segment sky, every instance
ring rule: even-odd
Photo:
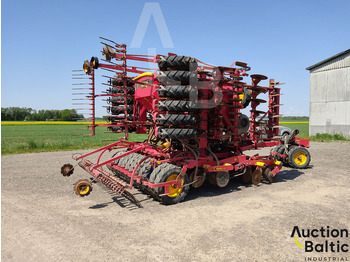
[[[87,0],[81,1],[3,0],[1,10],[1,107],[17,106],[38,109],[59,109],[72,108],[72,69],[82,69],[83,61],[94,56],[101,58],[102,46],[98,37],[102,36],[130,46],[134,37],[143,10],[151,3],[159,6],[166,25],[159,32],[155,18],[159,17],[159,12],[152,16],[139,46],[128,48],[128,53],[139,54],[157,53],[165,55],[169,52],[194,57],[202,61],[217,65],[229,66],[236,61],[246,62],[252,69],[249,74],[262,74],[286,84],[282,86],[282,102],[281,113],[289,116],[309,114],[309,73],[305,68],[331,56],[350,48],[350,1],[346,0],[324,1],[326,0],[292,1],[249,0],[241,1],[230,0],[218,1],[167,1],[149,2],[138,0],[119,1],[113,0],[95,1]],[[103,101],[98,101],[97,116],[106,115]],[[105,90],[105,86],[98,84],[96,88],[98,92]],[[104,79],[97,77],[97,83],[101,83]],[[163,39],[168,34],[168,43]],[[97,74],[107,74],[101,70]],[[145,24],[141,18],[140,25]],[[251,82],[248,77],[244,81]]]

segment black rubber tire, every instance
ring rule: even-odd
[[[243,134],[247,132],[249,129],[250,125],[250,121],[248,117],[244,114],[241,114],[239,117],[239,125],[238,132],[239,134]]]
[[[124,132],[125,128],[126,127],[116,126],[111,126],[113,127],[108,127],[108,130],[112,132],[120,133],[121,131]],[[131,126],[129,127],[128,128],[128,132],[135,132],[136,130],[136,128],[132,126]]]
[[[163,71],[165,72],[161,72],[161,74],[157,76],[159,82],[166,85],[177,84],[185,85],[189,85],[191,81],[196,82],[197,80],[197,74],[193,72],[185,71]]]
[[[113,97],[109,97],[108,100],[109,103],[120,103],[118,104],[122,103],[123,104],[125,100],[125,97],[119,96],[111,96]],[[128,97],[127,100],[127,104],[133,104],[133,99],[132,97]]]
[[[116,115],[120,114],[124,114],[125,113],[125,109],[124,107],[116,106],[110,106],[112,107],[108,107],[108,111],[112,113],[112,114],[116,114]],[[127,112],[128,114],[132,114],[133,112],[133,108],[132,106],[128,106],[127,108]]]
[[[191,101],[171,100],[168,100],[164,101],[159,101],[158,104],[158,110],[161,111],[180,112],[192,112],[198,110],[197,105],[195,102]]]
[[[301,169],[308,167],[309,164],[311,160],[311,156],[309,152],[306,148],[302,147],[294,146],[289,151],[288,158],[288,162],[290,166],[294,168]],[[301,164],[301,165],[295,162],[295,154],[299,152],[303,152],[305,154],[306,158],[306,160],[304,164]]]
[[[125,120],[123,116],[122,120],[121,118],[113,117],[107,117],[106,120],[108,122],[114,122],[121,121]],[[127,120],[132,121],[133,121],[134,117],[133,119],[133,115],[128,114],[127,116]]]
[[[199,135],[197,130],[196,129],[192,129],[168,128],[164,128],[162,129],[158,129],[158,137],[162,139],[168,138],[169,139],[188,139],[195,138]]]
[[[251,100],[251,95],[252,91],[249,89],[245,87],[244,87],[243,91],[244,93],[244,97],[242,103],[243,108],[246,108],[249,104]]]
[[[117,87],[114,87],[107,89],[107,92],[113,94],[124,94],[124,89],[122,88]],[[127,87],[127,94],[132,95],[136,92],[135,91],[134,87]]]
[[[171,114],[167,115],[159,115],[157,118],[157,123],[160,125],[196,125],[197,121],[197,117],[196,116],[186,115],[181,115],[177,114],[169,115]]]
[[[90,61],[90,63],[93,63],[93,66],[91,66],[95,69],[98,69],[99,67],[99,59],[96,57],[92,57]]]
[[[278,155],[284,154],[283,155],[286,153],[284,145],[279,145],[279,147],[278,145],[276,149],[277,155],[277,160],[282,162],[283,164],[288,166],[288,160],[287,158],[283,158]]]
[[[196,59],[188,56],[184,56],[170,55],[172,56],[162,57],[158,63],[158,66],[161,71],[170,70],[176,70],[193,71],[197,69],[198,65]]]
[[[121,79],[117,79],[115,78],[111,80],[110,83],[114,86],[116,86],[123,87],[124,83]],[[126,81],[127,87],[134,87],[134,84],[136,83],[131,82],[130,79],[126,79],[128,80]]]
[[[181,168],[177,166],[173,165],[169,163],[165,163],[156,167],[153,171],[151,175],[150,180],[157,184],[157,183],[161,183],[166,181],[168,177],[175,174],[179,174],[181,172]],[[179,201],[183,201],[187,194],[189,189],[189,186],[185,186],[179,195],[175,197],[163,196],[159,196],[159,195],[164,193],[164,188],[162,187],[155,188],[156,193],[157,191],[158,196],[158,200],[160,200],[162,204],[167,205],[175,204],[181,202]],[[188,178],[187,174],[185,174],[183,179],[184,181],[184,185],[188,184]]]
[[[191,93],[195,94],[197,92],[195,88],[191,86],[175,85],[169,85],[167,86],[160,86],[157,91],[159,96],[159,97],[176,98],[189,98]]]

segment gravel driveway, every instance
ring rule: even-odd
[[[301,170],[283,168],[278,177],[276,183],[256,186],[248,186],[232,181],[223,189],[208,185],[192,190],[184,202],[170,206],[163,206],[136,190],[131,190],[142,204],[143,208],[139,208],[127,199],[115,195],[99,183],[95,184],[92,192],[88,197],[80,198],[73,193],[73,183],[80,178],[88,178],[87,174],[79,166],[71,177],[65,178],[60,173],[61,164],[73,161],[70,156],[72,152],[59,152],[12,155],[2,157],[1,192],[2,226],[1,255],[2,261],[199,261],[306,261],[304,257],[346,257],[350,262],[350,253],[305,253],[303,248],[297,246],[290,234],[294,226],[302,228],[317,228],[329,226],[333,228],[350,228],[350,192],[348,183],[350,166],[350,143],[311,143],[312,168]],[[350,238],[343,240],[350,245]]]

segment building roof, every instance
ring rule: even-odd
[[[306,70],[311,70],[323,64],[336,58],[345,54],[350,53],[350,49],[349,49],[347,50],[346,50],[333,56],[328,58],[313,65],[306,68]]]

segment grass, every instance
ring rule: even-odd
[[[293,123],[290,122],[286,123],[281,123],[282,126],[288,127],[292,130],[296,128],[300,129],[299,130],[299,132],[298,137],[303,138],[308,138],[309,136],[309,124],[307,123],[301,123],[297,122]]]
[[[96,127],[96,136],[77,136],[72,134],[84,133],[88,134],[87,130],[75,130],[78,128],[82,128],[85,126],[65,125],[1,125],[1,151],[3,155],[21,153],[57,151],[95,148],[110,144],[118,138],[123,136],[124,134],[105,133],[107,127]],[[141,135],[129,134],[129,141],[144,141],[147,137],[147,135]]]
[[[310,141],[324,142],[341,141],[350,141],[350,139],[348,139],[342,135],[340,134],[333,134],[335,135],[327,134],[321,134],[317,133],[316,136],[312,136],[310,137]]]
[[[60,125],[44,124],[37,124],[31,125],[27,124],[17,125],[9,124],[11,125],[1,125],[1,151],[3,155],[21,153],[56,151],[83,149],[97,148],[111,143],[124,135],[123,133],[120,134],[106,133],[106,127],[97,127],[95,136],[76,136],[72,134],[75,134],[83,133],[88,134],[87,130],[76,130],[79,129],[83,129],[85,125],[74,125],[64,124]],[[309,138],[309,124],[301,121],[297,122],[289,121],[286,123],[281,123],[281,125],[288,127],[292,130],[297,127],[300,132],[298,137],[305,138]],[[318,134],[315,136],[310,137],[310,141],[326,142],[335,141],[350,141],[343,136],[336,134],[335,135],[325,134]],[[147,135],[140,135],[130,134],[129,141],[144,141],[147,137]]]

